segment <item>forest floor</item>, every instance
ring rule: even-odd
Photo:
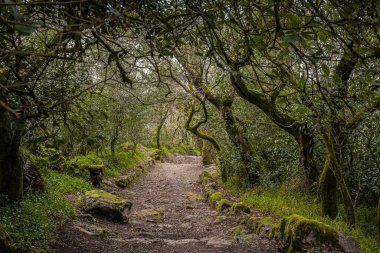
[[[94,222],[90,222],[83,217],[63,225],[56,231],[55,238],[51,244],[52,251],[69,253],[74,252],[102,253],[109,252],[131,252],[135,253],[144,252],[184,253],[189,252],[194,253],[205,252],[209,253],[238,252],[279,252],[277,244],[273,241],[258,237],[254,237],[249,240],[237,240],[232,233],[233,228],[238,225],[232,217],[226,219],[221,222],[215,222],[217,215],[201,197],[202,193],[198,181],[202,168],[200,158],[192,156],[175,156],[170,162],[160,163],[153,167],[142,177],[125,189],[114,189],[112,193],[130,200],[133,204],[129,223],[116,223],[97,217],[95,225],[104,229],[106,235],[100,236],[91,234],[82,228],[89,226],[94,226]]]

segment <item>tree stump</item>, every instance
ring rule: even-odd
[[[102,182],[103,177],[104,175],[105,165],[101,164],[97,164],[99,165],[91,165],[87,167],[90,173],[90,180],[93,186],[97,188],[99,188]]]

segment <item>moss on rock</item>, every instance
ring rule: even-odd
[[[216,210],[220,212],[221,212],[231,207],[231,205],[232,205],[230,201],[226,199],[219,199],[221,200],[217,201],[216,206]]]
[[[241,225],[240,225],[233,227],[231,233],[234,237],[244,234],[246,231],[245,227]]]
[[[250,218],[245,221],[245,225],[250,228],[251,232],[257,235],[261,234],[265,234],[269,233],[270,228],[271,229],[274,222],[272,217],[259,217],[251,216]]]
[[[117,196],[101,190],[96,189],[86,192],[83,201],[83,208],[86,212],[106,217],[110,219],[120,221],[127,222],[129,218],[125,215],[125,211],[129,211],[132,207],[132,203],[125,199],[121,198]]]
[[[320,249],[333,248],[337,252],[344,252],[338,241],[338,232],[328,225],[318,221],[304,218],[304,217],[295,214],[284,218],[273,226],[268,237],[280,239],[284,245],[285,251],[289,253],[303,251],[309,251],[313,249],[320,248]]]
[[[250,208],[241,202],[237,202],[233,203],[230,209],[230,212],[234,214],[245,213],[249,214],[250,212]]]
[[[214,193],[213,193],[209,196],[208,201],[211,206],[211,207],[215,208],[216,207],[216,203],[220,200],[223,199],[223,194],[220,192],[216,192]]]
[[[117,177],[114,181],[117,186],[121,188],[124,188],[128,186],[133,180],[134,179],[130,176],[119,176],[121,177]]]
[[[199,178],[200,176],[200,183],[203,185],[207,184],[208,182],[212,181],[213,178],[212,177],[211,173],[208,171],[204,171],[200,174]]]

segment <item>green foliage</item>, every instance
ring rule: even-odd
[[[177,146],[168,146],[168,151],[171,153],[175,154],[192,155],[199,155],[199,151],[193,146],[189,145],[181,145]]]
[[[48,241],[50,234],[57,225],[69,219],[74,218],[75,214],[74,208],[66,198],[64,194],[70,194],[91,189],[92,187],[90,183],[80,179],[51,170],[45,171],[45,181],[47,185],[47,189],[46,193],[40,194],[28,194],[20,206],[8,206],[0,209],[0,222],[2,225],[2,229],[8,233],[10,238],[10,245],[15,248],[40,248],[47,249]]]

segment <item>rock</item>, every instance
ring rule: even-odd
[[[272,227],[274,222],[272,217],[257,217],[253,216],[246,219],[246,221],[244,223],[254,234],[259,235],[268,235]]]
[[[124,188],[128,186],[133,180],[133,178],[129,176],[122,176],[118,177],[114,180],[116,185],[121,188]]]
[[[307,219],[301,216],[294,214],[282,219],[281,221],[273,225],[269,235],[270,238],[275,238],[281,241],[284,246],[284,250],[288,253],[299,252],[342,252],[359,253],[361,251],[357,243],[350,237],[341,235],[334,229],[326,224],[315,220]]]
[[[231,246],[233,244],[230,241],[223,239],[215,237],[213,237],[209,238],[201,239],[201,241],[203,240],[207,240],[206,245],[220,248],[225,247]]]
[[[236,202],[234,203],[233,203],[230,209],[230,212],[234,214],[245,213],[249,214],[250,212],[250,208],[242,203],[240,202]]]
[[[99,227],[97,226],[84,223],[79,223],[78,221],[73,227],[83,233],[87,235],[94,236],[104,236],[108,234],[109,234],[109,230],[105,228]]]
[[[220,212],[221,212],[231,207],[231,205],[232,205],[230,201],[226,199],[220,199],[222,200],[217,201],[216,206],[216,210]]]
[[[215,224],[219,224],[226,220],[227,218],[227,216],[217,216],[213,223]]]
[[[105,217],[111,220],[119,221],[124,222],[128,222],[129,219],[126,213],[130,211],[132,204],[130,201],[104,191],[96,189],[86,192],[83,198],[82,203],[84,211],[93,214]]]
[[[216,192],[210,195],[209,196],[208,201],[211,207],[214,208],[216,207],[216,203],[222,199],[223,199],[223,194],[220,192]]]

